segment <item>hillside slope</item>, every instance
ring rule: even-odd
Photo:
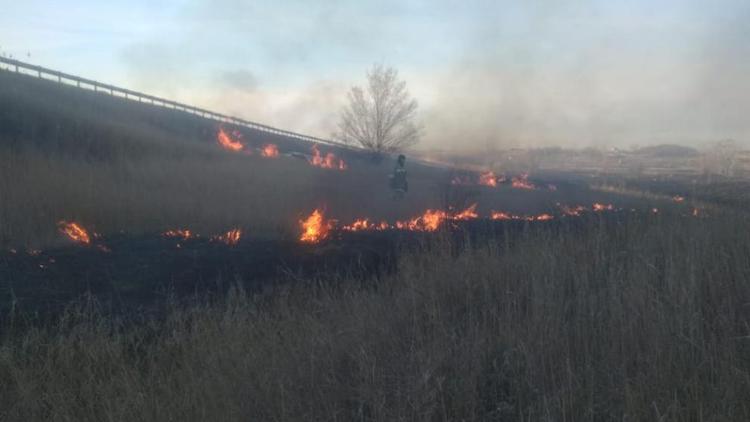
[[[440,204],[433,177],[436,171],[414,165],[409,168],[414,193],[394,208],[386,185],[391,162],[373,163],[367,155],[348,150],[324,146],[319,147],[322,154],[333,153],[348,163],[348,170],[342,171],[313,167],[298,153],[311,154],[311,145],[299,140],[244,128],[226,128],[240,131],[245,143],[256,148],[269,143],[277,145],[281,156],[273,159],[234,153],[221,149],[216,140],[219,123],[180,111],[171,110],[22,75],[1,71],[0,76],[0,246],[38,247],[60,239],[55,226],[60,219],[81,220],[102,234],[124,230],[135,233],[159,231],[188,226],[196,230],[215,232],[236,226],[246,227],[258,236],[276,236],[292,230],[301,216],[320,206],[328,208],[334,217],[354,216],[364,210],[378,217],[405,214]],[[284,153],[297,152],[297,158]]]

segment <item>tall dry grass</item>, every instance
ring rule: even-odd
[[[326,207],[329,217],[348,222],[363,217],[392,220],[412,218],[428,208],[461,207],[477,201],[484,216],[494,209],[517,213],[549,212],[557,202],[569,204],[615,201],[605,194],[589,192],[583,188],[518,192],[508,188],[449,191],[450,171],[417,164],[407,158],[410,190],[404,201],[393,202],[386,177],[392,170],[392,162],[373,163],[369,155],[321,146],[322,152],[334,151],[350,164],[346,173],[310,167],[304,159],[285,157],[274,160],[236,155],[220,149],[216,142],[217,122],[183,113],[7,72],[0,72],[0,249],[47,248],[63,240],[55,227],[60,219],[74,220],[104,235],[126,231],[131,234],[150,233],[185,227],[212,235],[238,226],[255,237],[298,236],[297,220],[318,207]],[[269,142],[277,144],[282,152],[310,152],[310,145],[276,135],[243,129],[246,144],[257,147]]]
[[[350,171],[340,172],[311,167],[303,158],[283,157],[272,159],[234,154],[221,149],[216,142],[217,122],[191,115],[0,71],[0,248],[45,248],[61,240],[55,226],[60,219],[72,219],[105,235],[125,231],[135,234],[153,232],[182,227],[209,234],[219,233],[238,226],[258,237],[278,236],[296,230],[297,219],[319,206],[326,206],[334,218],[351,218],[366,210],[381,218],[421,211],[428,206],[436,207],[440,201],[433,172],[423,168],[410,167],[414,189],[407,199],[394,208],[387,182],[392,162],[372,163],[366,157],[350,153],[344,157],[350,164]],[[282,152],[310,152],[310,144],[279,136],[242,128],[247,146],[258,147],[268,142],[277,144]],[[329,147],[319,147],[324,153],[334,151]]]
[[[593,220],[588,225],[534,226],[506,242],[482,244],[461,252],[440,241],[402,259],[398,273],[381,280],[320,280],[281,289],[266,297],[249,296],[236,289],[224,302],[173,310],[165,321],[125,327],[85,306],[74,309],[56,326],[34,329],[5,338],[0,347],[0,420],[512,420],[545,421],[653,420],[666,421],[741,421],[750,419],[750,247],[746,234],[750,223],[745,215],[706,219],[635,215],[620,223]]]

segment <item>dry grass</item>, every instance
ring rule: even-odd
[[[593,193],[581,188],[570,189],[527,191],[507,188],[493,189],[458,188],[447,197],[449,173],[414,165],[409,166],[410,191],[403,201],[394,201],[387,185],[391,162],[376,164],[363,160],[350,162],[350,168],[343,172],[312,167],[303,159],[284,156],[274,159],[234,154],[220,149],[211,134],[198,143],[146,133],[122,131],[89,144],[66,141],[58,145],[52,142],[0,145],[0,248],[46,248],[64,241],[56,229],[59,220],[73,220],[105,236],[122,231],[132,234],[156,233],[177,228],[188,228],[202,234],[217,234],[238,226],[255,238],[298,236],[298,220],[319,207],[326,209],[328,217],[350,222],[357,218],[394,221],[419,215],[429,208],[444,208],[447,202],[459,208],[478,201],[480,214],[487,215],[494,209],[523,214],[556,211],[555,203],[590,205],[594,201],[624,205],[622,197],[615,194]]]
[[[126,325],[101,312],[93,300],[72,307],[56,325],[32,328],[4,327],[0,347],[0,420],[505,420],[587,421],[609,420],[750,420],[750,249],[748,216],[717,214],[708,219],[689,219],[661,211],[658,215],[632,215],[620,223],[592,219],[588,225],[558,223],[533,226],[513,239],[460,251],[441,241],[402,257],[398,273],[380,280],[347,280],[338,275],[282,288],[259,298],[235,289],[224,301],[171,309],[166,319]],[[391,203],[385,181],[390,165],[355,165],[345,174],[312,168],[293,158],[271,160],[233,155],[217,149],[213,139],[216,128],[205,121],[108,98],[19,81],[0,85],[0,246],[47,246],[59,239],[54,224],[61,218],[75,219],[105,234],[125,229],[134,234],[184,226],[211,233],[242,225],[254,236],[285,236],[302,213],[325,203],[334,217],[401,218],[444,203],[435,174],[421,168],[410,173],[412,191],[404,202]],[[528,201],[584,201],[561,189],[557,192],[523,192]],[[516,197],[492,192],[499,209],[522,203]]]
[[[140,327],[125,327],[85,307],[73,310],[56,326],[31,330],[6,339],[0,347],[0,409],[4,420],[572,420],[740,421],[750,419],[750,246],[745,235],[750,227],[747,217],[729,216],[723,219],[678,219],[665,216],[632,217],[620,225],[594,221],[586,227],[532,228],[507,244],[489,244],[456,254],[440,242],[403,258],[397,275],[378,281],[332,280],[284,289],[264,298],[249,297],[237,290],[223,303],[173,310],[166,322],[152,322]]]
[[[441,205],[435,179],[428,169],[410,167],[414,192],[395,208],[386,181],[393,163],[374,164],[363,157],[349,155],[351,170],[342,172],[313,168],[302,158],[284,157],[269,159],[234,154],[220,149],[216,141],[217,123],[197,117],[26,78],[0,73],[0,247],[31,248],[47,247],[60,240],[55,224],[62,219],[73,219],[105,235],[125,230],[131,233],[155,232],[185,226],[199,232],[218,233],[239,225],[257,237],[279,236],[296,229],[297,219],[319,206],[326,206],[334,218],[351,218],[368,209],[372,217],[385,218],[422,211],[424,207]],[[281,152],[294,151],[309,152],[309,145],[266,134],[245,131],[245,141],[256,147],[268,142],[278,143]]]
[[[408,162],[410,190],[405,201],[393,202],[386,179],[394,163],[387,161],[376,165],[363,156],[342,151],[351,168],[344,173],[310,167],[303,159],[284,157],[274,160],[236,155],[220,149],[216,142],[217,123],[201,118],[26,77],[0,72],[0,248],[47,248],[62,240],[55,226],[60,219],[74,220],[105,235],[125,231],[135,234],[185,228],[211,235],[239,226],[255,238],[297,235],[297,220],[320,205],[326,207],[330,217],[347,221],[364,217],[393,220],[414,217],[429,208],[470,205],[465,201],[480,199],[480,211],[486,215],[492,208],[517,213],[549,212],[556,202],[576,204],[610,200],[603,194],[593,195],[582,188],[555,191],[477,190],[478,199],[462,192],[446,194],[449,173]],[[281,151],[308,152],[310,146],[272,135],[245,131],[245,141],[257,147],[269,141],[278,144]]]
[[[356,197],[360,190],[375,191],[375,195],[362,198],[362,202],[374,208],[377,201],[388,203],[386,182],[381,183],[371,174],[349,174],[344,184],[340,174],[312,168],[301,160],[283,157],[272,161],[259,158],[208,153],[202,157],[128,159],[102,162],[73,158],[61,158],[37,152],[14,153],[0,150],[0,245],[12,246],[25,245],[33,247],[46,246],[60,239],[55,224],[62,219],[75,220],[105,235],[123,230],[136,234],[185,227],[204,233],[219,233],[238,226],[259,237],[268,237],[293,228],[300,216],[323,204],[328,204],[331,209],[346,211],[344,198]]]

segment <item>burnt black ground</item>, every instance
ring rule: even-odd
[[[368,280],[396,269],[397,255],[404,249],[417,248],[444,234],[399,232],[343,233],[319,245],[304,245],[294,240],[243,238],[238,245],[228,246],[205,238],[179,242],[154,233],[149,235],[114,234],[121,226],[101,230],[108,235],[96,241],[107,246],[112,252],[76,245],[45,248],[37,254],[28,254],[15,245],[47,243],[14,243],[9,233],[7,246],[19,248],[19,253],[0,252],[0,320],[18,315],[37,316],[56,315],[73,300],[89,292],[115,312],[126,314],[159,307],[168,300],[222,292],[237,282],[253,292],[281,283],[319,278],[327,280],[349,278]],[[11,156],[20,150],[50,158],[49,162],[69,160],[73,167],[91,162],[102,163],[100,167],[91,167],[90,179],[109,166],[136,166],[141,160],[165,162],[178,158],[209,158],[217,165],[242,159],[249,169],[264,163],[228,155],[215,144],[216,122],[182,113],[6,72],[0,72],[0,149]],[[523,214],[555,213],[558,204],[591,206],[593,202],[611,203],[626,208],[636,205],[615,194],[590,191],[586,179],[565,174],[533,174],[530,181],[542,188],[537,190],[512,189],[505,183],[495,189],[482,186],[452,186],[451,181],[462,172],[408,161],[411,189],[405,201],[393,202],[385,185],[392,162],[373,164],[370,155],[346,148],[320,148],[324,152],[331,150],[349,162],[350,170],[345,173],[321,171],[316,175],[302,171],[297,180],[285,170],[274,170],[279,176],[278,186],[299,184],[301,178],[319,178],[308,196],[315,199],[308,204],[297,191],[289,193],[288,211],[289,231],[297,219],[323,204],[331,211],[330,218],[348,221],[367,216],[379,221],[410,218],[430,208],[462,209],[477,202],[479,214],[485,216],[494,210]],[[56,222],[67,218],[99,231],[96,222],[117,221],[109,215],[83,217],[80,206],[60,211],[54,204],[69,206],[67,196],[62,203],[39,201],[36,208],[7,207],[24,226],[43,227],[57,243]],[[508,222],[473,221],[461,223],[446,236],[458,246],[466,240],[508,242],[510,237],[531,227],[561,227],[587,223],[588,218],[573,223],[512,221]],[[309,153],[310,145],[297,140],[243,129],[245,141],[256,147],[268,141],[278,144],[281,153]],[[238,199],[240,187],[233,185],[225,196],[206,195],[212,207],[221,208],[223,201]],[[181,221],[192,221],[188,206],[164,230],[177,226],[197,228]],[[142,223],[153,218],[147,211],[167,206],[158,194],[145,208]],[[84,190],[72,190],[75,194],[110,205],[118,196],[93,197]],[[284,169],[310,167],[301,159],[287,158]],[[262,202],[269,213],[268,199],[247,195],[247,202]],[[180,198],[194,193],[193,185],[186,191],[165,193]],[[33,189],[20,180],[19,199]],[[224,227],[228,214],[217,213],[215,219]],[[5,216],[5,223],[16,232],[22,231]],[[220,185],[201,185],[206,192]],[[86,180],[75,179],[69,183],[85,185]],[[130,217],[124,212],[115,216],[126,220]],[[150,190],[149,185],[138,185],[137,189]],[[108,193],[117,189],[106,185]]]
[[[481,245],[489,242],[508,247],[527,231],[538,230],[576,232],[595,224],[614,227],[633,214],[629,212],[590,213],[581,217],[565,217],[550,221],[492,221],[483,219],[445,223],[439,231],[431,233],[393,230],[369,232],[335,232],[330,239],[317,244],[307,244],[292,240],[273,240],[243,239],[233,246],[205,238],[182,240],[156,234],[149,236],[120,235],[96,240],[90,245],[73,244],[32,254],[27,252],[4,252],[0,257],[0,319],[22,318],[42,321],[55,316],[73,301],[87,294],[95,298],[110,312],[121,315],[157,313],[169,302],[199,297],[222,297],[228,288],[238,284],[251,293],[259,293],[283,283],[304,283],[318,280],[327,283],[335,283],[340,279],[374,282],[381,276],[398,270],[398,257],[405,252],[448,244],[457,252],[469,245]]]
[[[232,246],[207,239],[178,240],[157,235],[133,237],[124,235],[98,240],[89,246],[76,245],[43,251],[36,254],[22,253],[5,253],[0,260],[0,277],[2,288],[2,303],[0,313],[5,316],[12,312],[24,314],[56,314],[71,301],[86,293],[92,294],[116,312],[129,312],[157,305],[171,296],[178,298],[221,291],[238,281],[250,291],[259,291],[266,285],[280,279],[308,278],[331,272],[354,275],[376,274],[392,257],[398,236],[377,236],[362,242],[355,239],[342,243],[329,242],[317,245],[302,244],[294,241],[244,240]],[[105,244],[110,251],[103,250],[98,247]]]

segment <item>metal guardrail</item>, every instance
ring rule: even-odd
[[[310,142],[330,145],[350,149],[355,149],[350,146],[329,140],[301,134],[246,120],[238,117],[230,116],[204,109],[146,94],[83,78],[12,59],[0,57],[0,70],[33,76],[71,86],[103,93],[122,98],[189,113],[205,118],[275,134]]]

